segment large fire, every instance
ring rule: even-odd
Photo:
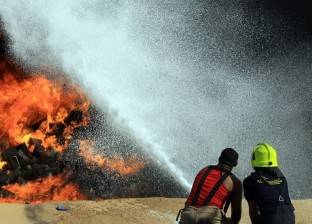
[[[74,129],[78,126],[87,125],[88,121],[88,116],[82,116],[73,121],[66,120],[71,112],[77,111],[76,114],[86,115],[89,107],[89,103],[84,96],[71,86],[54,81],[50,81],[42,75],[31,76],[23,79],[18,79],[12,74],[9,73],[4,75],[0,82],[0,140],[4,148],[8,146],[28,142],[30,138],[40,139],[45,148],[51,147],[58,151],[65,151]],[[58,138],[62,136],[61,140]]]
[[[9,202],[22,202],[37,203],[52,200],[79,200],[88,198],[80,189],[78,185],[71,181],[71,172],[66,169],[61,158],[68,148],[76,128],[89,126],[90,118],[89,112],[90,103],[80,89],[63,80],[48,79],[44,74],[38,74],[26,75],[7,61],[0,61],[0,169],[0,201]],[[86,164],[99,167],[110,172],[114,172],[120,175],[133,175],[144,167],[144,163],[132,158],[125,159],[121,156],[116,155],[108,157],[100,156],[95,153],[95,144],[89,140],[80,140],[78,155],[83,158]]]

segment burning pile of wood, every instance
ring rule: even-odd
[[[28,75],[19,70],[7,59],[0,61],[0,166],[0,201],[28,201],[71,200],[87,198],[80,188],[86,184],[79,184],[81,169],[100,170],[109,181],[119,178],[124,182],[144,168],[145,164],[134,156],[124,156],[117,153],[97,154],[104,151],[98,148],[91,139],[80,139],[75,135],[77,129],[81,130],[88,127],[90,123],[90,103],[81,90],[62,77],[58,79],[48,79],[44,74],[34,74]],[[78,142],[74,157],[68,159],[69,146],[74,140]],[[100,197],[112,194],[112,188],[107,192],[96,196]],[[42,194],[50,196],[44,197],[37,192],[43,188],[47,190]],[[80,162],[74,161],[80,157]],[[65,191],[65,185],[67,189],[65,193],[59,193]],[[66,175],[70,172],[74,175]],[[110,182],[105,183],[108,187]],[[89,191],[91,189],[83,189]]]
[[[89,109],[90,103],[86,98],[80,89],[63,79],[49,79],[42,74],[26,74],[16,66],[6,57],[0,58],[0,170],[0,198],[13,198],[26,184],[44,181],[48,179],[47,184],[56,189],[67,184],[68,180],[63,180],[59,175],[63,175],[63,168],[62,155],[68,148],[76,128],[88,126],[89,120]],[[36,194],[36,189],[33,189],[33,194]],[[22,202],[24,197],[18,197]],[[14,187],[14,192],[9,189]],[[50,181],[52,177],[55,181]],[[54,185],[58,182],[58,186]]]
[[[62,153],[59,152],[52,147],[44,148],[42,140],[34,138],[29,138],[29,140],[25,143],[18,144],[17,146],[9,148],[0,153],[0,197],[11,197],[15,194],[1,188],[2,186],[11,185],[16,183],[20,184],[24,184],[30,181],[35,180],[49,176],[54,176],[62,172],[64,167],[62,157]],[[51,132],[47,133],[47,136],[53,136],[60,145],[63,145],[65,140],[63,134],[65,128],[73,123],[80,123],[83,119],[83,112],[79,110],[72,110],[64,120],[64,123],[51,124]]]
[[[19,183],[20,184],[25,184],[27,181],[58,174],[63,171],[63,165],[58,152],[52,149],[48,150],[44,149],[42,145],[42,141],[38,139],[30,139],[28,146],[24,143],[20,144],[1,153],[0,172],[0,187],[11,184]],[[13,193],[9,193],[8,191],[1,189],[1,197],[12,196]]]

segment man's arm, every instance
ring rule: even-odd
[[[233,223],[234,224],[238,224],[241,218],[242,206],[242,193],[243,189],[241,181],[236,178],[234,179],[233,177],[233,189],[231,197],[231,219]]]
[[[257,204],[257,203],[252,201],[248,201],[249,210],[249,214],[252,224],[257,224],[258,209]]]
[[[257,195],[257,192],[255,186],[255,180],[251,177],[253,176],[248,176],[250,177],[245,178],[243,183],[244,189],[244,194],[246,199],[248,203],[250,220],[251,220],[252,224],[258,224],[257,217],[259,213],[257,203],[259,195]]]

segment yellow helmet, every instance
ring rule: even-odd
[[[266,143],[260,143],[258,144],[257,144],[252,153],[251,162],[253,168],[258,167],[278,167],[278,158],[276,150],[270,145]]]

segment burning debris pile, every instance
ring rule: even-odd
[[[63,170],[62,165],[58,159],[58,155],[56,151],[52,150],[46,151],[41,144],[37,144],[40,141],[31,139],[29,145],[34,146],[34,150],[31,152],[25,143],[19,145],[13,148],[10,148],[2,152],[1,157],[0,186],[17,183],[22,184],[28,183],[27,181],[45,177],[59,174]]]
[[[50,80],[42,75],[37,75],[26,76],[10,68],[10,62],[1,62],[0,97],[0,181],[2,202],[16,200],[34,202],[48,200],[56,200],[55,191],[59,193],[66,186],[71,183],[70,189],[75,189],[72,196],[67,193],[65,198],[59,197],[64,200],[84,199],[89,197],[80,192],[80,186],[75,186],[73,178],[75,177],[74,172],[81,172],[81,166],[77,169],[77,164],[85,163],[87,168],[98,168],[108,173],[122,176],[133,175],[144,167],[144,163],[136,160],[133,156],[125,159],[122,155],[113,154],[105,157],[95,153],[96,147],[93,141],[79,139],[79,147],[75,149],[76,157],[81,158],[82,162],[76,163],[71,167],[73,158],[65,159],[67,151],[75,133],[76,129],[88,127],[90,120],[90,103],[77,88],[56,80]],[[45,192],[49,196],[44,197],[36,193],[43,187],[35,183],[39,183],[53,192]],[[28,194],[20,194],[26,190]]]
[[[140,144],[133,143],[128,137],[124,137],[107,123],[107,118],[96,110],[78,87],[73,85],[62,76],[53,76],[49,78],[43,74],[26,74],[23,69],[16,65],[7,54],[6,39],[0,28],[0,202],[19,202],[38,203],[53,200],[65,200],[100,199],[119,197],[177,196],[184,196],[186,191],[180,185],[166,170],[148,158],[149,156],[140,151]]]
[[[9,201],[13,198],[17,198],[21,200],[29,200],[16,195],[18,187],[23,188],[32,181],[49,182],[52,187],[54,178],[61,187],[66,182],[59,177],[65,175],[64,164],[62,160],[62,154],[68,147],[75,129],[82,126],[87,126],[89,122],[89,116],[88,112],[90,103],[77,88],[56,80],[49,80],[42,75],[27,76],[19,70],[8,60],[1,60],[0,65],[0,147],[1,152],[0,159],[0,180],[1,192],[0,197],[9,199],[3,201]],[[27,190],[31,194],[30,190],[37,190],[32,187]],[[77,199],[85,198],[83,195]],[[31,201],[37,201],[33,197]]]
[[[133,148],[131,140],[122,138],[105,123],[105,119],[98,120],[98,113],[79,89],[62,80],[51,80],[42,75],[38,74],[27,76],[6,60],[0,62],[0,184],[0,201],[7,202],[25,202],[34,203],[52,200],[66,200],[99,199],[117,197],[175,196],[183,196],[184,191],[171,175],[154,163],[144,154]],[[99,136],[107,147],[100,147],[104,144],[97,145],[94,136]]]

